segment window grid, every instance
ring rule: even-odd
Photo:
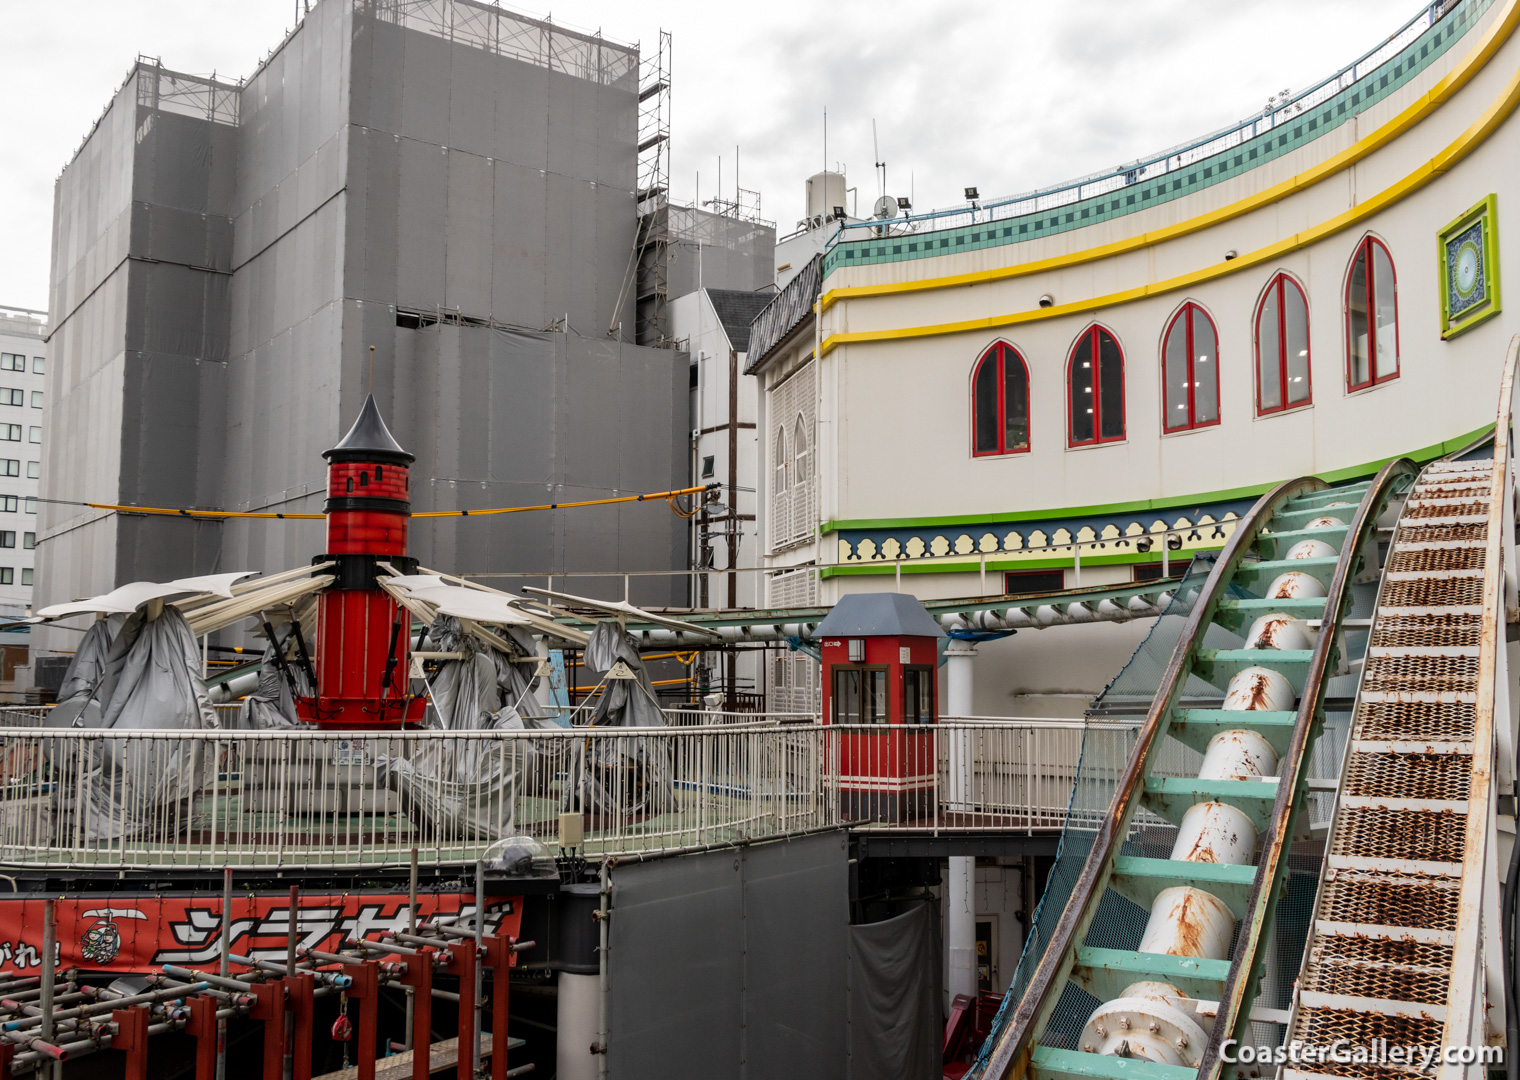
[[[972,380],[972,450],[974,458],[1030,452],[1029,414],[1029,380],[1027,364],[1020,353],[1006,342],[997,342],[982,355],[973,371]],[[1008,401],[1010,387],[1014,392],[1015,402]]]
[[[1164,431],[1170,433],[1212,426],[1220,424],[1218,336],[1217,328],[1208,313],[1198,304],[1188,300],[1174,317],[1163,337],[1162,358]],[[1167,395],[1170,374],[1168,368],[1173,335],[1180,331],[1183,335],[1187,398],[1184,419],[1174,424],[1172,404]],[[1211,336],[1213,355],[1202,359],[1214,365],[1209,388],[1204,388],[1196,365],[1200,360],[1197,340],[1199,319],[1207,324],[1207,336]]]
[[[1114,335],[1096,323],[1079,335],[1068,359],[1068,447],[1076,447],[1123,441],[1126,436],[1123,354]],[[1092,417],[1085,426],[1091,434],[1084,436],[1080,431],[1083,415]],[[1090,400],[1091,408],[1082,404]],[[1086,362],[1081,360],[1085,350]]]
[[[1312,404],[1312,373],[1307,297],[1296,281],[1285,273],[1277,273],[1269,285],[1257,310],[1255,331],[1257,415],[1264,416]],[[1293,399],[1292,362],[1289,330],[1301,333],[1303,366],[1301,378],[1304,382],[1303,397]],[[1276,376],[1279,400],[1274,404],[1265,404],[1263,372],[1268,370]],[[1302,329],[1295,327],[1288,320],[1289,289],[1293,291],[1304,313]],[[1271,339],[1264,349],[1263,336],[1264,324],[1271,333]]]
[[[1375,237],[1367,236],[1358,245],[1347,281],[1346,311],[1347,359],[1347,392],[1362,389],[1398,378],[1400,369],[1396,274],[1391,256],[1384,244]],[[1388,304],[1392,310],[1392,365],[1389,371],[1380,371],[1380,336],[1384,328],[1380,318],[1380,304]],[[1357,301],[1362,303],[1360,316],[1366,339],[1365,351],[1359,358],[1357,347]],[[1378,278],[1385,268],[1391,298],[1380,295]],[[1358,359],[1362,361],[1366,371],[1358,377]]]

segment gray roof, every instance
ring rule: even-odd
[[[848,594],[842,597],[813,633],[814,640],[824,637],[910,636],[939,638],[945,636],[938,622],[913,595],[899,593],[870,593],[866,594]]]
[[[750,341],[750,327],[754,319],[775,297],[775,291],[756,292],[741,290],[719,289],[707,289],[708,296],[717,317],[725,330],[731,347],[738,352],[747,353]]]
[[[822,254],[818,254],[811,259],[772,300],[755,319],[751,332],[751,348],[747,350],[745,374],[754,374],[760,369],[775,348],[790,337],[811,314],[814,301],[819,298],[822,278],[821,271]]]

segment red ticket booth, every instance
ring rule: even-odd
[[[914,596],[897,593],[851,594],[840,599],[813,635],[821,644],[824,724],[843,727],[830,741],[830,762],[841,792],[841,809],[848,819],[894,822],[912,820],[933,815],[937,766],[934,728],[937,717],[937,668],[939,640],[945,636],[937,621]]]

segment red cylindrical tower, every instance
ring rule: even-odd
[[[336,563],[329,571],[337,579],[319,597],[316,657],[317,697],[297,702],[301,717],[326,727],[342,729],[392,727],[421,718],[426,701],[409,695],[410,615],[376,584],[382,560],[404,575],[413,571],[417,562],[406,554],[409,513],[409,467],[415,457],[400,447],[386,427],[372,396],[368,396],[356,421],[339,443],[322,455],[328,460],[327,551],[316,561]]]

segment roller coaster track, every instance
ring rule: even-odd
[[[1403,1045],[1479,1046],[1504,1029],[1496,859],[1494,762],[1512,757],[1502,623],[1516,618],[1510,410],[1519,337],[1506,358],[1492,461],[1390,462],[1368,483],[1332,489],[1311,478],[1287,481],[1262,497],[1234,531],[1198,595],[1074,889],[1017,1006],[984,1051],[980,1078],[1194,1080],[1274,1075],[1277,1063],[1239,1071],[1234,1045],[1254,1045],[1252,1019],[1286,1026],[1285,1047],[1354,1047],[1379,1038]],[[1307,838],[1308,762],[1323,727],[1327,680],[1360,666],[1362,673],[1302,972],[1287,1014],[1258,1004],[1293,840]],[[1335,1062],[1287,1063],[1281,1079],[1430,1077],[1453,1080],[1475,1066],[1437,1061],[1425,1069]],[[1093,929],[1099,905],[1110,889],[1151,914],[1138,947],[1120,950]],[[1179,828],[1169,859],[1126,855],[1125,843],[1158,817]],[[1160,764],[1169,739],[1204,754],[1197,778],[1166,775]],[[1182,689],[1194,675],[1226,692],[1222,709],[1182,708]],[[1380,581],[1374,619],[1350,619],[1352,585]],[[1101,1002],[1075,1037],[1072,983]],[[1205,649],[1205,634],[1216,625],[1246,637],[1244,649]],[[1380,564],[1379,519],[1395,517],[1386,565]],[[1367,634],[1365,657],[1347,657],[1347,633]],[[1318,586],[1289,588],[1280,574],[1308,574]]]

